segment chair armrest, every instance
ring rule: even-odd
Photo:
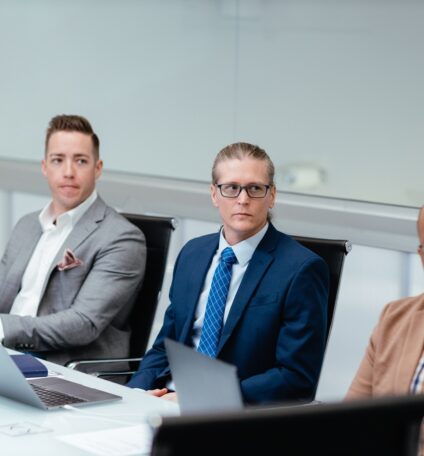
[[[139,362],[144,358],[138,357],[140,358],[124,358],[96,359],[80,360],[76,360],[70,361],[64,365],[66,367],[74,370],[78,370],[78,367],[82,365],[87,365],[104,364],[104,363],[108,364],[112,364],[126,362]]]
[[[71,369],[76,370],[82,370],[81,368],[92,366],[101,365],[101,369],[105,369],[106,365],[110,365],[110,369],[113,369],[113,364],[139,362],[143,359],[141,358],[122,358],[100,359],[78,360],[74,360],[69,362],[64,366]],[[125,376],[129,377],[136,372],[136,369],[129,369],[125,370],[119,370],[115,371],[111,370],[92,371],[88,372],[90,375],[102,378],[105,377],[120,377]]]

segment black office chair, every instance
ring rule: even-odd
[[[330,277],[330,284],[327,314],[327,327],[326,342],[328,341],[333,319],[337,298],[340,281],[342,273],[345,256],[351,251],[352,247],[350,241],[344,240],[338,240],[317,238],[297,236],[292,235],[292,238],[324,259],[328,266]]]
[[[124,213],[123,214],[128,220],[142,230],[145,236],[147,252],[146,265],[143,283],[130,314],[128,322],[131,329],[130,350],[129,358],[121,359],[106,359],[72,360],[65,366],[73,369],[84,370],[90,366],[100,365],[103,370],[107,365],[108,371],[89,372],[94,375],[107,378],[130,374],[125,371],[114,372],[113,365],[122,367],[123,363],[130,363],[131,370],[136,370],[140,357],[144,355],[148,342],[156,310],[158,304],[166,266],[171,234],[175,227],[175,222],[173,218]]]
[[[330,333],[341,276],[345,257],[352,247],[350,242],[346,240],[337,240],[294,236],[291,237],[323,258],[326,262],[328,266],[330,274],[330,285],[327,316],[327,326],[326,343]],[[131,359],[119,359],[113,360],[114,363],[126,361],[131,363],[129,370],[122,370],[118,372],[100,371],[93,374],[102,377],[107,377],[120,375],[128,377],[136,371],[144,351],[140,356],[132,355]],[[86,364],[91,361],[80,361],[78,365]],[[68,363],[67,367],[75,368],[74,363]],[[145,350],[146,346],[144,343],[143,349]]]

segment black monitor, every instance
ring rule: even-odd
[[[417,452],[421,420],[424,415],[424,395],[391,397],[326,404],[295,406],[286,406],[258,409],[247,409],[243,412],[163,418],[155,431],[151,455],[155,456],[194,455],[198,456],[211,455],[217,456],[254,454],[259,455],[278,454],[284,456],[339,455],[382,455],[386,456],[412,455],[416,456]]]

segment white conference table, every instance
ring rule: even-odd
[[[179,415],[178,404],[151,396],[141,390],[129,388],[54,364],[45,362],[49,369],[61,373],[64,378],[81,383],[88,386],[100,389],[122,396],[122,400],[102,404],[80,407],[76,410],[60,409],[46,411],[0,396],[0,456],[24,455],[39,456],[54,455],[61,456],[88,455],[93,454],[55,438],[55,437],[104,430],[110,430],[141,424],[161,416]],[[2,432],[13,426],[20,428],[35,428],[40,425],[46,431],[38,433],[12,436]]]

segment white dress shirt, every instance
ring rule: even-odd
[[[413,394],[422,394],[423,390],[424,380],[424,353],[423,353],[419,361],[414,374],[410,387],[410,392]]]
[[[62,214],[55,219],[51,210],[52,203],[51,202],[39,213],[39,219],[42,230],[42,234],[28,263],[22,278],[22,282],[20,291],[17,295],[10,310],[10,314],[35,317],[37,314],[45,282],[51,265],[59,250],[71,232],[73,228],[83,215],[94,202],[98,196],[95,190],[85,201],[75,208]],[[4,337],[4,331],[2,323],[0,318],[0,342]]]

